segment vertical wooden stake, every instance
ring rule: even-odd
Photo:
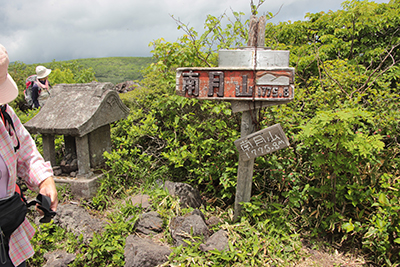
[[[234,222],[240,217],[241,210],[242,208],[239,202],[249,202],[251,197],[252,180],[253,174],[254,163],[254,159],[249,160],[245,161],[239,156],[237,183],[235,200],[234,213]],[[241,123],[241,137],[244,137],[254,132],[255,129],[253,121],[252,112],[254,117],[258,113],[256,108],[256,110],[251,110],[243,111]]]
[[[238,172],[237,183],[235,200],[234,211],[234,216],[233,220],[236,221],[240,216],[241,210],[242,208],[240,204],[242,202],[250,202],[251,194],[252,183],[254,164],[254,159],[249,160],[245,162],[239,155]],[[265,47],[265,30],[266,20],[265,15],[258,20],[256,16],[252,15],[250,19],[249,30],[249,39],[247,45],[251,47]],[[244,137],[254,132],[255,130],[253,119],[257,121],[258,108],[253,110],[249,110],[243,111],[242,115],[241,128],[241,137]],[[249,103],[249,106],[253,104],[254,103]],[[256,62],[254,62],[254,66],[256,66]]]

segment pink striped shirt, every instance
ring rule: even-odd
[[[13,121],[16,132],[20,142],[20,149],[14,152],[14,147],[17,143],[17,139],[13,130],[11,130],[11,137],[8,131],[9,127],[5,128],[2,120],[0,120],[0,153],[8,168],[9,176],[7,191],[8,198],[14,194],[17,177],[21,177],[25,182],[30,190],[37,190],[41,182],[54,175],[52,169],[50,162],[45,162],[43,158],[38,151],[34,141],[17,116],[11,107],[7,106],[7,111],[10,115]],[[10,248],[9,255],[14,265],[17,266],[35,253],[30,243],[35,231],[32,225],[26,219],[15,231],[11,236],[9,244]]]

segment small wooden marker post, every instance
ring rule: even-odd
[[[288,103],[294,99],[294,68],[289,68],[289,51],[274,51],[264,48],[266,17],[257,18],[252,15],[250,24],[248,47],[243,49],[219,51],[219,66],[214,68],[201,68],[197,67],[185,68],[178,68],[176,76],[176,94],[186,97],[211,100],[213,99],[230,101],[233,112],[242,112],[241,129],[241,138],[235,141],[239,154],[238,176],[234,210],[234,222],[240,217],[241,209],[240,202],[250,202],[254,162],[254,158],[290,146],[279,124],[267,128],[255,133],[255,126],[253,122],[257,121],[258,108]]]

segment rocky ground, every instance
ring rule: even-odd
[[[126,237],[125,256],[126,266],[143,266],[144,262],[148,266],[156,266],[165,262],[166,257],[172,250],[169,244],[166,244],[161,241],[163,237],[162,221],[157,212],[151,211],[150,197],[146,195],[138,195],[129,197],[122,202],[128,201],[135,205],[139,205],[143,208],[144,212],[141,217],[135,224],[136,233]],[[179,216],[171,220],[170,231],[175,246],[185,243],[182,241],[184,237],[181,233],[188,232],[198,233],[207,237],[206,242],[200,245],[200,249],[204,251],[215,249],[222,250],[227,247],[228,241],[228,237],[226,232],[222,230],[213,233],[209,231],[209,227],[219,222],[218,218],[205,218],[203,214],[197,209],[201,204],[201,200],[199,192],[188,185],[180,183],[165,182],[164,187],[172,195],[178,196],[182,205],[190,206],[196,209],[193,212],[184,216]],[[369,266],[363,258],[353,251],[346,252],[338,251],[330,246],[322,245],[312,245],[304,240],[302,249],[304,256],[300,262],[294,266],[299,267],[328,267],[339,266],[346,267]],[[55,223],[68,230],[78,236],[82,233],[84,242],[89,242],[94,232],[100,233],[105,226],[106,222],[89,214],[87,210],[79,206],[79,202],[72,202],[59,205],[58,213],[54,220]],[[45,255],[47,262],[43,267],[54,266],[67,266],[75,259],[75,255],[62,251],[53,251]],[[39,218],[36,218],[36,223],[38,223]],[[153,265],[148,265],[150,261]]]

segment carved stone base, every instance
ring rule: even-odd
[[[78,178],[63,177],[59,176],[55,176],[54,179],[56,183],[56,185],[66,185],[66,184],[70,186],[71,193],[76,197],[85,198],[89,198],[94,196],[95,195],[99,185],[98,180],[104,176],[104,174],[99,174],[99,175],[91,177],[81,176],[76,177]]]

